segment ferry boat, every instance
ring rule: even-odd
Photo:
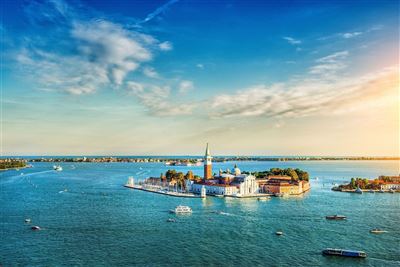
[[[327,248],[322,251],[322,252],[323,255],[332,256],[353,257],[360,258],[366,258],[367,256],[367,254],[363,251],[358,251],[341,249]]]
[[[178,205],[180,206],[177,206],[174,210],[170,210],[171,213],[180,214],[190,214],[192,213],[192,209],[190,207],[186,206]]]
[[[332,220],[344,220],[348,217],[341,215],[330,215],[325,217],[327,218],[325,219]]]
[[[59,165],[54,165],[53,168],[55,171],[62,171],[63,170],[61,166]]]
[[[375,228],[371,230],[370,229],[370,233],[376,234],[387,233],[387,231],[381,229]]]

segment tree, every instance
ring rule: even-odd
[[[185,179],[192,180],[194,180],[194,176],[192,171],[190,170],[186,173],[185,178]]]
[[[351,182],[350,183],[352,188],[356,188],[356,182],[354,178],[351,178]]]

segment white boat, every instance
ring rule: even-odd
[[[260,201],[266,201],[272,198],[268,196],[264,196],[266,197],[258,197],[257,200]]]
[[[173,210],[170,210],[171,213],[180,214],[190,214],[192,213],[192,209],[191,208],[187,206],[180,205],[178,206]]]
[[[387,231],[381,229],[375,228],[371,230],[370,229],[370,233],[376,234],[387,233]]]
[[[357,190],[356,188],[355,193],[362,194],[363,194],[363,190],[362,192],[361,188],[357,187]]]
[[[283,235],[283,232],[282,231],[278,231],[277,230],[276,235]]]
[[[61,166],[59,165],[54,165],[53,168],[55,171],[62,171],[63,170]]]

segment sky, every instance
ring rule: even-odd
[[[202,155],[207,141],[214,155],[400,156],[399,109],[399,1],[195,1],[183,0],[157,1],[47,0],[2,0],[1,5],[0,35],[1,54],[1,155]]]

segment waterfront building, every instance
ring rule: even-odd
[[[263,186],[263,191],[267,193],[273,194],[296,195],[302,194],[310,189],[310,185],[308,181],[292,181],[292,178],[289,176],[268,176],[266,181],[264,181]]]
[[[384,182],[380,185],[380,189],[383,190],[400,190],[400,182]]]
[[[224,171],[220,170],[218,175],[212,176],[212,164],[211,159],[212,159],[209,148],[209,145],[207,144],[204,162],[204,177],[202,180],[194,182],[195,181],[186,181],[186,189],[191,192],[199,194],[205,189],[206,194],[213,195],[236,196],[241,197],[254,195],[259,193],[259,187],[256,181],[256,177],[252,175],[242,174],[241,171],[236,164],[231,170]]]

